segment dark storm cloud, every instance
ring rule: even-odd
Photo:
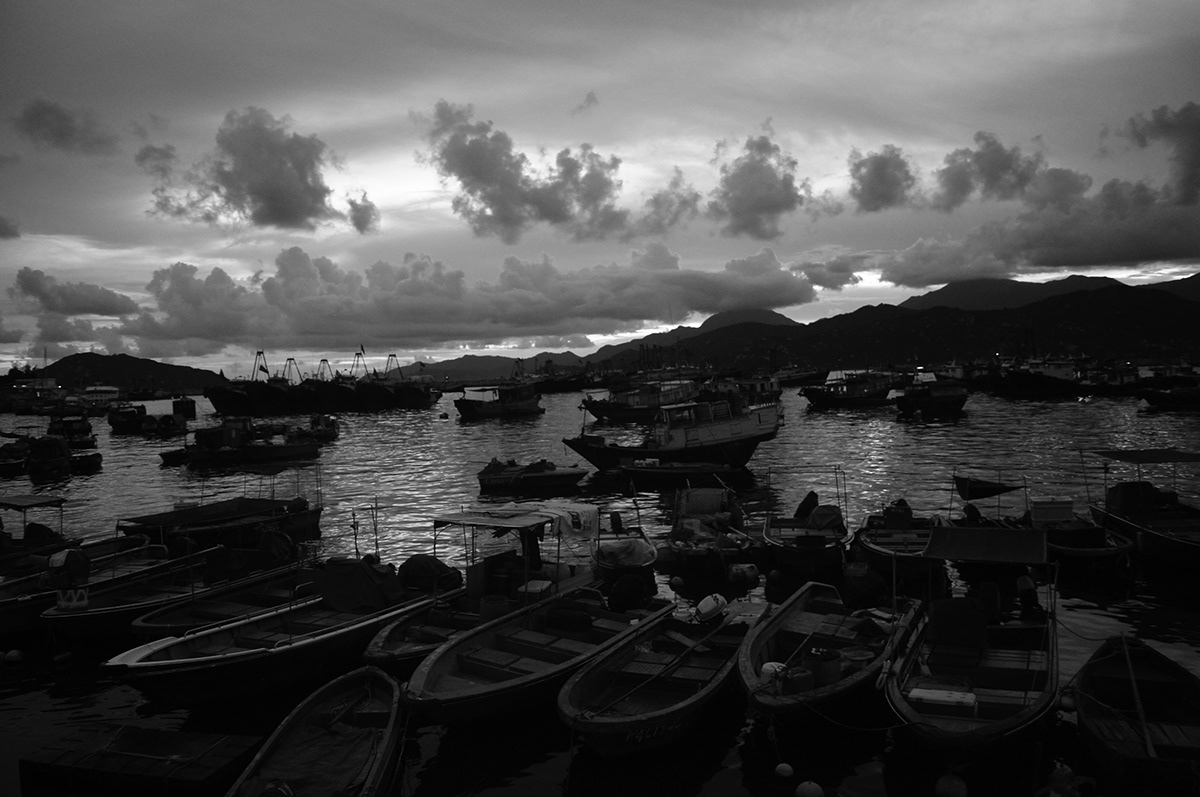
[[[949,212],[962,204],[977,190],[982,198],[1004,200],[1018,198],[1044,165],[1044,160],[1040,153],[1025,156],[1017,146],[1006,150],[993,134],[981,131],[975,134],[976,149],[961,148],[945,156],[944,166],[935,173],[938,188],[932,203],[935,208]]]
[[[39,270],[23,267],[17,272],[15,284],[7,290],[10,296],[18,300],[24,299],[36,301],[44,311],[66,315],[93,315],[122,316],[138,312],[138,304],[128,297],[106,288],[86,283],[60,283],[54,278]]]
[[[571,111],[571,115],[576,115],[587,111],[599,105],[599,102],[594,91],[589,91],[582,102]]]
[[[4,329],[4,318],[0,316],[0,344],[11,344],[20,342],[23,338],[23,333],[19,331]]]
[[[90,341],[96,338],[96,330],[92,323],[84,319],[74,319],[59,313],[48,312],[40,315],[37,320],[37,333],[34,339],[34,343],[64,343],[74,341]]]
[[[635,221],[629,235],[662,236],[672,229],[693,219],[698,215],[702,196],[693,186],[686,181],[681,170],[675,168],[668,186],[656,192],[646,200],[644,213]]]
[[[234,283],[220,268],[201,280],[195,267],[181,262],[155,273],[147,289],[157,300],[157,308],[122,323],[118,333],[136,340],[138,352],[177,350],[186,345],[192,353],[232,343],[258,347],[308,345],[355,350],[361,345],[418,347],[452,341],[497,342],[522,339],[583,337],[638,329],[646,321],[677,323],[692,314],[761,307],[781,308],[814,300],[813,282],[783,266],[769,249],[728,263],[722,272],[704,272],[679,268],[679,258],[660,242],[630,253],[628,265],[600,265],[572,272],[561,272],[547,256],[530,262],[513,257],[506,258],[495,283],[468,283],[463,273],[425,255],[407,254],[399,265],[380,260],[361,272],[344,269],[325,257],[313,257],[297,246],[280,252],[272,272],[254,286]]]
[[[218,130],[215,153],[180,177],[182,186],[171,179],[169,170],[163,175],[162,167],[170,165],[164,158],[165,152],[149,152],[142,168],[159,169],[160,183],[154,189],[156,211],[164,215],[209,223],[228,221],[249,221],[253,226],[313,230],[320,222],[344,217],[327,203],[332,190],[324,183],[325,143],[315,135],[304,136],[289,132],[291,120],[286,117],[277,119],[262,108],[250,107],[242,111],[229,111]]]
[[[473,121],[473,106],[458,106],[442,101],[437,103],[427,136],[431,149],[427,157],[443,178],[456,180],[461,191],[451,200],[454,212],[464,218],[477,235],[495,234],[506,243],[513,244],[531,227],[541,221],[569,232],[577,240],[597,240],[624,233],[628,220],[628,212],[617,208],[614,202],[622,184],[616,178],[621,159],[601,156],[585,143],[576,153],[567,148],[558,152],[553,166],[540,175],[525,155],[516,151],[509,135],[493,129],[493,123]]]
[[[164,181],[170,179],[177,160],[177,155],[175,147],[171,145],[156,146],[152,145],[145,145],[135,155],[135,163],[147,173]]]
[[[346,197],[349,208],[348,214],[352,225],[359,234],[378,231],[381,219],[381,215],[377,206],[369,200],[364,192],[358,201],[351,197]]]
[[[827,289],[837,290],[861,282],[861,278],[857,273],[870,269],[873,259],[871,255],[860,253],[838,255],[822,261],[803,261],[790,265],[789,270],[802,275],[815,286]]]
[[[107,155],[115,153],[118,147],[118,138],[116,134],[104,128],[91,112],[70,110],[58,104],[39,98],[28,103],[13,123],[16,130],[37,145],[50,147],[69,152],[76,152],[89,155]]]
[[[1149,117],[1140,115],[1129,120],[1127,130],[1129,137],[1140,147],[1147,147],[1152,141],[1164,141],[1172,147],[1171,159],[1173,183],[1171,187],[1171,200],[1181,204],[1196,204],[1200,199],[1200,106],[1193,102],[1188,102],[1177,110],[1162,106],[1150,113]]]
[[[795,175],[797,161],[771,140],[768,134],[748,138],[740,155],[731,162],[721,163],[719,186],[713,190],[707,209],[708,215],[722,224],[722,233],[729,236],[746,236],[763,240],[774,239],[783,234],[778,225],[782,216],[800,207],[808,190],[807,182],[797,183]]]
[[[20,233],[17,224],[10,219],[4,216],[0,216],[0,240],[7,239],[12,239],[20,237]]]
[[[19,162],[21,159],[19,155],[6,155],[0,154],[0,169],[1,169]]]
[[[849,191],[860,212],[873,212],[908,204],[917,182],[912,166],[899,148],[890,144],[884,146],[882,152],[863,155],[856,150],[852,152],[849,158],[851,185]]]

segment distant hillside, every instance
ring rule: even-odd
[[[773,310],[757,309],[746,309],[748,310],[726,311],[715,314],[707,319],[700,325],[699,329],[706,332],[721,328],[749,323],[755,323],[791,326],[800,326],[799,323]]]
[[[934,291],[907,299],[898,306],[906,309],[923,310],[939,306],[966,310],[995,310],[1021,307],[1052,297],[1081,291],[1096,290],[1123,284],[1114,279],[1102,277],[1075,276],[1043,283],[1034,283],[1005,279],[977,279],[954,282]]]
[[[60,386],[70,389],[81,389],[89,385],[100,384],[115,386],[129,393],[154,392],[199,395],[206,387],[227,381],[214,371],[170,364],[124,354],[104,355],[93,353],[81,353],[68,356],[34,372],[33,376],[52,377]]]

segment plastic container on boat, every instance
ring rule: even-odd
[[[840,679],[842,654],[836,649],[817,647],[804,652],[802,659],[803,666],[812,672],[814,686],[819,687],[834,683]]]

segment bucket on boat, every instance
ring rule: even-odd
[[[479,614],[481,622],[488,622],[504,615],[508,612],[509,602],[507,596],[496,594],[489,594],[481,597],[480,602]]]
[[[834,683],[840,679],[842,654],[836,649],[817,647],[804,652],[802,659],[803,666],[812,672],[814,685],[818,687]]]

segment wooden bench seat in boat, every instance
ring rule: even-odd
[[[1093,719],[1099,735],[1115,748],[1126,750],[1130,755],[1141,756],[1145,753],[1145,742],[1141,724],[1135,720],[1127,721],[1112,719]],[[1195,752],[1200,750],[1200,726],[1148,721],[1145,726],[1156,749],[1163,748],[1173,748]]]
[[[982,719],[1001,719],[1017,713],[1032,704],[1037,693],[1013,690],[988,689],[976,687],[972,690],[976,697],[976,716]]]
[[[579,641],[529,629],[515,629],[497,635],[499,645],[507,652],[557,663],[565,662],[590,649],[590,645]]]
[[[501,680],[505,680],[541,671],[554,666],[553,662],[489,648],[476,648],[459,654],[458,660],[460,668],[464,671]]]
[[[614,635],[629,628],[629,622],[600,617],[593,619],[592,628],[610,635]]]

